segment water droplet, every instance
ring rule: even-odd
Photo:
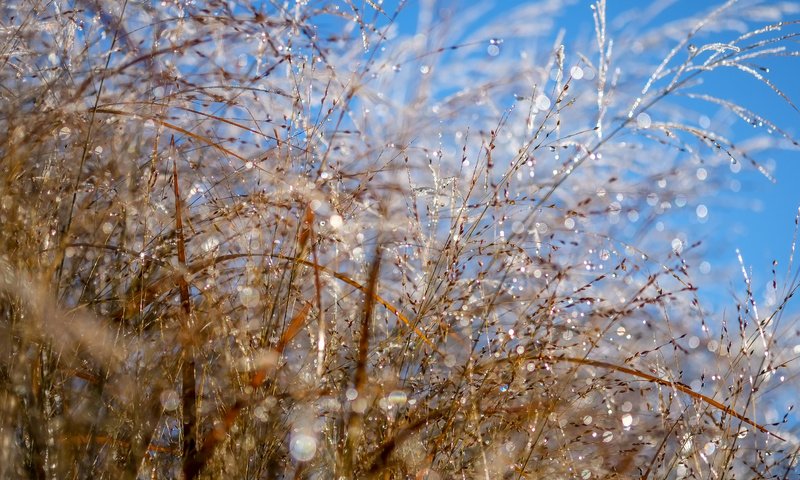
[[[317,447],[317,442],[315,438],[305,433],[299,433],[292,436],[290,443],[290,453],[293,458],[298,461],[309,461],[314,457]]]
[[[428,65],[421,65],[419,69],[420,73],[421,73],[424,75],[428,74],[430,71],[430,66]]]
[[[623,427],[627,427],[626,428],[631,426],[633,422],[633,415],[627,413],[623,415],[621,420]]]
[[[259,420],[263,422],[267,421],[268,417],[268,411],[266,407],[262,405],[259,405],[254,408],[253,413],[254,411],[254,416]]]
[[[254,307],[258,304],[259,296],[258,292],[254,289],[248,286],[246,287],[242,287],[239,293],[239,297],[242,304],[245,308],[250,308]]]
[[[546,110],[550,107],[551,103],[550,99],[546,96],[542,94],[541,94],[536,97],[535,104],[536,108],[540,110]]]
[[[71,130],[70,128],[65,126],[61,128],[59,132],[59,136],[61,140],[65,140],[69,138],[71,134]]]
[[[697,217],[701,219],[705,219],[707,217],[708,213],[708,208],[703,204],[699,204],[696,208],[696,213]]]
[[[703,181],[707,179],[708,173],[706,169],[701,167],[697,169],[696,173],[696,177],[700,180]]]
[[[390,404],[398,405],[402,405],[406,403],[408,399],[407,394],[403,391],[399,390],[395,390],[390,393],[387,398]]]
[[[716,446],[713,442],[709,442],[704,445],[703,449],[703,453],[708,456],[713,454],[715,452]]]
[[[392,70],[395,72],[400,72],[402,68],[400,64],[395,64],[394,66],[393,64]]]
[[[652,123],[651,117],[646,112],[642,112],[637,115],[636,121],[638,127],[642,129],[646,129],[650,127]]]
[[[348,388],[345,393],[347,400],[351,401],[355,400],[358,396],[358,391],[354,388]]]

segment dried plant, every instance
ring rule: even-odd
[[[764,67],[771,62],[797,62],[796,2],[732,2],[682,20],[663,23],[659,3],[638,14],[636,24],[607,21],[605,0],[575,11],[594,19],[594,35],[584,40],[553,21],[567,6],[560,0],[504,6],[500,14],[485,6],[336,1],[288,2],[89,0],[9,0],[0,7],[0,224],[0,476],[26,478],[702,478],[793,478],[800,444],[786,404],[798,374],[795,321],[784,309],[799,284],[791,262],[782,283],[773,270],[775,303],[758,304],[745,267],[742,299],[720,313],[706,306],[697,268],[707,254],[695,225],[708,214],[701,198],[720,190],[730,170],[757,169],[760,150],[798,145],[784,126],[714,88],[714,79],[753,81],[796,110]],[[726,117],[758,127],[741,135]],[[404,26],[415,10],[420,14],[417,29]]]

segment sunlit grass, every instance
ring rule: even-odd
[[[757,303],[748,267],[734,265],[725,283],[742,287],[723,312],[707,306],[702,288],[711,273],[702,263],[716,246],[700,242],[709,211],[703,200],[713,192],[725,200],[724,179],[743,168],[771,175],[758,161],[764,148],[796,147],[789,126],[745,106],[748,98],[725,98],[702,82],[710,73],[753,79],[788,105],[793,104],[759,62],[797,62],[792,4],[727,4],[682,21],[616,30],[602,0],[580,13],[593,18],[594,34],[587,42],[550,22],[564,6],[542,2],[524,3],[494,17],[475,7],[423,12],[417,31],[409,33],[401,20],[410,11],[368,2],[251,3],[6,2],[0,27],[0,224],[0,476],[14,478],[697,478],[791,477],[799,441],[789,406],[797,374],[796,319],[784,311],[798,284],[792,257],[783,281],[773,270],[775,302]],[[749,138],[732,133],[740,120],[756,127]]]

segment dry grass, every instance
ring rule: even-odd
[[[585,43],[549,24],[562,2],[531,2],[494,17],[482,8],[427,11],[413,36],[397,25],[405,10],[369,2],[183,2],[11,0],[0,7],[0,254],[0,476],[4,478],[661,478],[793,478],[800,444],[786,404],[798,374],[795,320],[783,310],[798,285],[791,259],[783,282],[774,272],[777,302],[759,305],[745,269],[742,299],[720,314],[705,307],[697,266],[709,253],[698,241],[697,218],[680,213],[723,185],[731,169],[757,169],[761,149],[797,145],[785,128],[746,106],[746,98],[724,98],[705,77],[754,82],[795,108],[760,65],[797,62],[794,4],[731,3],[682,21],[618,28],[607,25],[604,0],[593,5],[595,35]],[[761,127],[742,136],[726,118]],[[658,10],[638,12],[642,25]]]

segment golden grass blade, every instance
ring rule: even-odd
[[[705,403],[757,429],[762,432],[782,441],[786,441],[784,438],[772,432],[762,425],[737,412],[731,408],[712,398],[693,390],[688,386],[682,383],[669,381],[641,371],[628,367],[592,359],[562,356],[559,356],[548,359],[554,361],[559,361],[602,368],[622,373],[641,378],[650,382],[673,388],[697,400]]]

